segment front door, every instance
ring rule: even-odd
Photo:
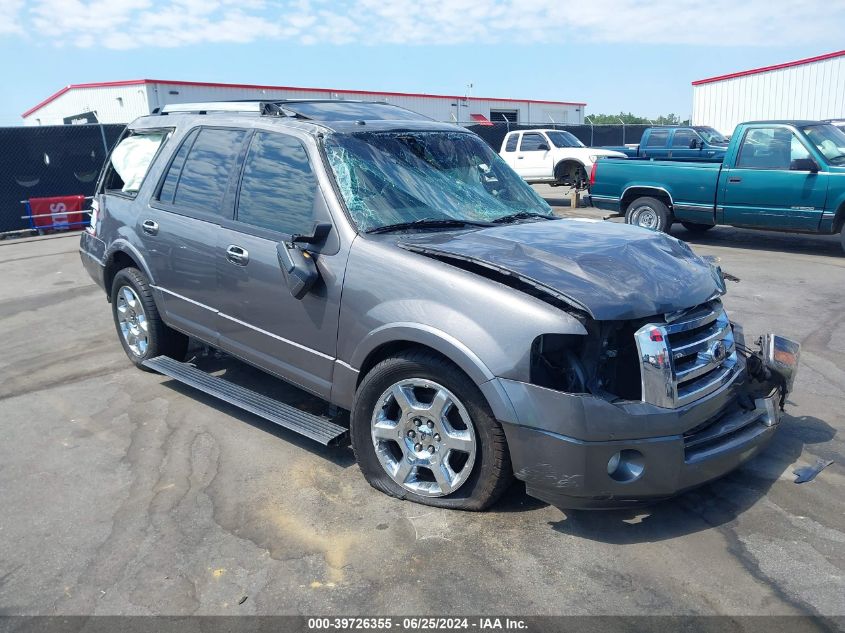
[[[544,178],[552,179],[553,175],[549,142],[544,135],[534,132],[523,132],[516,158],[517,172],[525,179]]]
[[[214,249],[219,238],[220,223],[225,214],[231,216],[231,194],[226,196],[235,181],[235,166],[246,136],[243,130],[204,127],[195,129],[187,135],[174,156],[159,190],[139,216],[136,229],[148,254],[147,260],[163,304],[165,320],[174,327],[212,344],[216,343],[217,306],[219,301],[218,281],[215,266]]]
[[[248,150],[241,179],[234,221],[223,224],[215,255],[220,282],[219,319],[220,347],[287,380],[323,397],[329,397],[336,347],[340,298],[347,251],[341,250],[336,230],[332,230],[325,243],[307,248],[314,257],[321,276],[314,288],[300,300],[291,295],[278,260],[277,244],[295,234],[311,234],[315,221],[332,222],[312,166],[319,156],[311,160],[303,142],[291,135],[260,130],[255,132]]]
[[[723,169],[720,181],[720,197],[724,224],[788,230],[817,230],[826,202],[828,179],[828,173],[796,169],[795,160],[813,156],[801,139],[787,126],[762,126],[749,127],[742,138],[733,167]]]

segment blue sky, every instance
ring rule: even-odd
[[[629,111],[651,117],[672,112],[687,117],[691,109],[691,80],[840,50],[845,22],[845,2],[762,0],[584,0],[577,2],[553,0],[219,0],[0,0],[0,55],[3,60],[4,97],[0,103],[0,125],[19,125],[21,113],[67,84],[144,78],[289,85],[410,92],[464,94],[470,82],[473,95],[559,100],[586,101],[588,113]]]

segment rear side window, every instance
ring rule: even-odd
[[[669,130],[652,130],[648,138],[645,147],[665,147],[667,144],[669,134]]]
[[[313,208],[317,185],[305,148],[298,139],[282,134],[258,131],[251,141],[244,167],[238,203],[237,220],[255,226],[287,234],[307,233],[312,229],[314,219]]]
[[[103,190],[109,193],[121,193],[132,197],[136,196],[148,172],[154,158],[169,136],[170,131],[155,130],[134,133],[120,141],[111,154],[104,179]]]
[[[198,135],[199,129],[195,129],[187,135],[172,161],[159,194],[158,199],[164,203],[172,204],[181,171],[188,153]]]
[[[217,214],[221,212],[223,199],[233,169],[246,132],[241,130],[201,128],[192,144],[184,143],[175,157],[167,174],[159,200],[167,202],[172,190],[172,204],[177,207]]]
[[[516,151],[519,134],[513,134],[508,137],[505,149],[506,152],[512,152]]]

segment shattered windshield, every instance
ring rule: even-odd
[[[326,153],[341,193],[355,223],[362,232],[390,225],[425,220],[458,220],[472,222],[488,222],[519,213],[530,213],[553,217],[549,205],[528,185],[480,138],[468,132],[398,132],[394,131],[331,135],[325,141]]]

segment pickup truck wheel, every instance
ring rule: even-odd
[[[701,233],[714,228],[715,225],[697,223],[689,222],[681,222],[682,226],[689,231],[695,233]]]
[[[841,231],[840,236],[841,246],[844,254],[845,252],[845,226],[844,226]]]
[[[504,433],[475,384],[456,367],[434,354],[420,350],[407,352],[382,361],[365,376],[357,392],[351,419],[351,441],[359,467],[367,480],[375,489],[395,497],[437,507],[467,510],[483,510],[497,500],[512,479],[512,470]]]
[[[132,267],[121,269],[115,276],[112,284],[111,299],[113,316],[119,339],[128,357],[137,367],[147,370],[142,364],[144,360],[161,355],[166,355],[182,361],[187,351],[188,337],[166,326],[161,319],[146,277],[138,270]]]
[[[642,197],[636,199],[630,203],[626,211],[625,217],[626,223],[657,231],[669,232],[671,225],[671,214],[667,206],[660,200],[650,197]]]

